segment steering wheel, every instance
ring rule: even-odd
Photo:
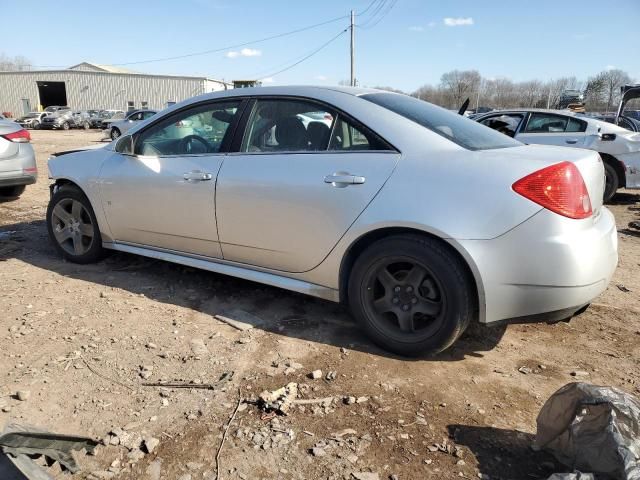
[[[185,154],[192,154],[192,142],[193,140],[197,141],[203,145],[206,151],[202,152],[195,152],[198,153],[206,153],[211,152],[212,148],[209,142],[204,138],[200,136],[196,135],[187,135],[181,139],[178,145],[178,150]]]

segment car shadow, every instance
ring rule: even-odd
[[[465,446],[472,452],[478,464],[479,477],[495,479],[547,479],[552,473],[559,473],[572,472],[566,466],[562,466],[551,454],[543,451],[535,451],[531,449],[535,436],[522,431],[483,426],[452,424],[447,427],[451,438],[453,438],[456,444]]]
[[[640,202],[640,194],[637,193],[623,192],[618,191],[607,204],[614,205],[633,205]]]
[[[0,226],[0,262],[13,258],[60,275],[144,296],[152,300],[166,304],[189,308],[207,315],[226,314],[233,317],[233,311],[239,309],[255,317],[255,327],[277,334],[393,358],[402,358],[378,348],[362,333],[344,306],[293,292],[232,277],[130,254],[113,252],[98,264],[80,265],[64,261],[49,242],[44,219],[28,222]],[[421,358],[417,360],[458,361],[468,356],[481,357],[496,346],[504,334],[507,326],[486,327],[477,325],[471,328],[450,348],[439,355]]]

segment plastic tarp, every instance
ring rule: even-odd
[[[533,449],[543,449],[550,452],[561,462],[576,471],[593,473],[598,478],[610,478],[618,480],[640,480],[640,401],[635,397],[616,388],[599,386],[577,382],[566,385],[554,393],[543,406],[537,418],[537,432]],[[563,474],[566,476],[552,477],[556,480],[589,477],[570,477],[577,474]]]

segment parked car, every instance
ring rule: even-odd
[[[40,126],[41,129],[58,129],[67,130],[77,127],[76,120],[73,112],[69,109],[61,110],[63,109],[50,113],[42,119]]]
[[[0,197],[18,197],[23,193],[27,185],[35,183],[37,179],[37,168],[34,150],[30,142],[30,133],[17,123],[12,121],[0,120]]]
[[[135,110],[128,113],[124,119],[118,120],[112,119],[103,123],[105,129],[104,133],[113,140],[118,138],[132,127],[138,123],[148,119],[155,115],[158,112],[154,110],[148,110]]]
[[[70,110],[70,108],[66,106],[49,106],[44,109],[45,112],[50,113],[62,112]]]
[[[81,111],[75,111],[72,113],[73,123],[73,128],[81,128],[87,130],[91,129],[91,115],[90,111],[85,110]]]
[[[606,187],[603,194],[605,201],[609,201],[619,188],[640,188],[640,138],[633,132],[597,119],[567,111],[524,109],[495,111],[474,119],[477,121],[525,143],[534,144],[557,145],[594,150],[599,153],[604,165],[606,177]]]
[[[19,118],[15,121],[19,124],[24,128],[39,129],[43,118],[47,116],[47,112],[31,112]]]
[[[125,112],[121,110],[106,109],[108,110],[100,110],[97,116],[92,118],[91,124],[92,128],[98,128],[102,129],[106,128],[106,123],[112,120],[119,120],[125,118]]]
[[[72,263],[97,262],[109,250],[125,251],[252,280],[346,304],[374,341],[388,350],[407,356],[442,351],[455,342],[470,323],[492,324],[513,319],[520,321],[565,319],[581,310],[607,287],[617,263],[617,231],[612,213],[603,206],[604,172],[599,156],[591,150],[528,146],[456,114],[409,96],[371,89],[306,87],[260,87],[209,93],[179,103],[132,127],[127,134],[99,149],[58,153],[49,160],[52,194],[46,216],[49,235],[57,251]],[[305,125],[298,116],[320,111],[330,114],[333,122],[328,135],[323,120]]]

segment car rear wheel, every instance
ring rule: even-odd
[[[7,197],[11,198],[18,197],[25,191],[26,186],[22,185],[18,185],[20,186],[0,187],[0,196],[3,197]]]
[[[69,130],[70,128],[70,124],[67,122],[65,122],[62,124],[62,128],[65,130]]]
[[[115,140],[119,138],[121,134],[121,133],[118,128],[112,128],[111,131],[110,136],[112,140]]]
[[[415,235],[404,235],[390,237],[377,242],[364,251],[356,261],[350,276],[348,288],[349,304],[354,315],[374,342],[386,350],[405,356],[416,356],[441,352],[454,343],[465,330],[475,313],[472,286],[462,261],[437,240]]]
[[[619,178],[615,168],[606,162],[603,162],[604,166],[605,174],[605,179],[604,202],[607,202],[611,200],[619,187]]]
[[[32,128],[36,130],[39,130],[40,128],[40,122],[38,121],[34,121],[32,124]]]
[[[70,186],[63,186],[56,191],[50,200],[47,211],[47,227],[50,239],[60,254],[66,259],[72,262],[82,264],[91,263],[99,260],[103,257],[105,252],[102,246],[102,240],[94,212],[88,199],[78,188]]]
[[[89,122],[85,121],[82,125],[85,130],[89,130],[90,128],[91,127]]]

